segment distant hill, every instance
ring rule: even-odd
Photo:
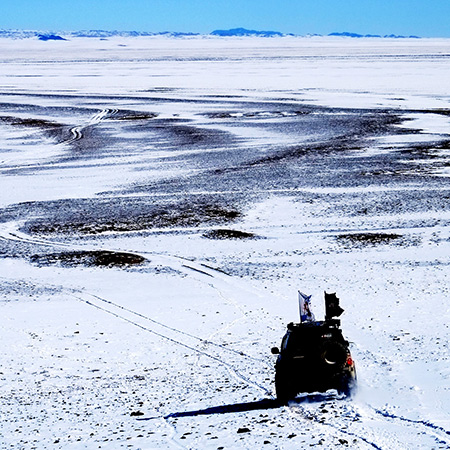
[[[38,34],[37,36],[39,40],[45,41],[52,40],[66,40],[66,39],[58,35],[52,34]]]
[[[210,33],[211,35],[216,36],[228,37],[229,36],[248,36],[269,37],[277,37],[286,36],[282,33],[277,31],[264,31],[250,30],[243,28],[233,28],[235,29],[223,30],[216,30]]]

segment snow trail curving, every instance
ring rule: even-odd
[[[82,125],[78,125],[73,127],[69,130],[72,135],[72,137],[61,144],[69,145],[83,139],[83,130],[89,127],[94,126],[99,124],[109,116],[115,114],[118,110],[103,109],[92,117],[89,120],[86,124]]]

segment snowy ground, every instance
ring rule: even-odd
[[[405,40],[320,38],[212,39],[116,38],[65,41],[1,40],[0,109],[0,329],[1,449],[168,448],[204,449],[277,448],[436,449],[450,447],[449,293],[450,235],[450,65],[448,40]],[[298,319],[297,288],[313,295],[315,317],[323,317],[323,291],[336,292],[345,311],[341,321],[356,363],[360,387],[354,399],[339,399],[333,394],[302,396],[282,408],[274,400],[274,358],[269,348],[279,344],[287,323]]]

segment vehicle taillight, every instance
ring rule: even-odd
[[[353,365],[353,361],[351,357],[352,356],[348,356],[346,361],[346,365],[348,366],[352,366]]]

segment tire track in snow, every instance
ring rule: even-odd
[[[72,135],[72,138],[64,142],[64,144],[70,144],[81,139],[82,139],[83,135],[82,132],[83,126],[75,126],[77,127],[73,127],[69,130]]]
[[[193,352],[201,355],[213,360],[226,368],[232,376],[240,381],[261,391],[266,395],[272,396],[272,393],[263,386],[247,377],[243,374],[231,364],[227,362],[220,355],[215,355],[207,352],[160,332],[158,332],[126,316],[98,304],[94,301],[92,299],[88,300],[82,296],[82,292],[77,294],[72,293],[71,295],[78,300],[86,304],[111,315],[117,318],[125,321],[139,328],[144,331],[148,332],[172,343],[185,348]]]
[[[337,431],[341,434],[355,438],[360,440],[372,448],[379,450],[384,450],[379,445],[373,442],[366,437],[358,433],[353,432],[343,428],[347,425],[345,424],[339,424],[335,425],[329,422],[324,421],[319,419],[316,415],[309,412],[299,404],[295,404],[295,401],[291,402],[290,403],[288,411],[293,418],[300,420],[298,417],[299,411],[301,414],[303,419],[308,419],[318,424],[322,427],[329,427]]]
[[[239,356],[244,357],[259,363],[265,363],[265,361],[251,356],[244,353],[244,352],[228,348],[220,344],[215,343],[209,338],[205,339],[184,331],[175,328],[158,321],[147,316],[118,304],[111,301],[98,296],[94,294],[88,294],[90,296],[114,307],[153,323],[161,327],[171,331],[193,339],[200,342],[202,344],[209,346],[213,346],[220,349],[220,350],[229,352]]]
[[[297,401],[295,400],[289,403],[291,413],[295,418],[298,410],[303,417],[313,421],[323,426],[330,427],[345,435],[359,439],[371,447],[378,450],[395,448],[400,449],[409,450],[409,444],[406,443],[401,431],[396,428],[406,422],[409,428],[413,427],[413,433],[410,435],[412,440],[417,433],[416,425],[424,426],[427,429],[422,433],[437,444],[450,448],[450,441],[440,434],[450,435],[448,431],[443,428],[426,421],[416,421],[402,416],[391,414],[385,411],[380,410],[368,404],[364,404],[365,408],[358,408],[358,404],[347,403],[349,404],[342,403],[344,411],[339,411],[339,419],[333,418],[333,423],[325,420],[327,416],[319,417],[314,412],[310,412]],[[361,427],[361,430],[355,431],[351,431],[349,428],[353,423]],[[373,422],[378,422],[381,426],[376,433],[374,430]],[[367,413],[367,409],[371,410],[373,414]],[[390,419],[388,422],[382,419]],[[394,427],[391,431],[387,429]]]
[[[120,111],[116,109],[103,109],[93,116],[86,124],[73,126],[69,130],[71,137],[68,139],[58,143],[57,146],[60,145],[64,146],[72,144],[84,138],[83,130],[88,127],[97,125],[108,117],[112,117]],[[13,170],[41,168],[44,162],[51,164],[55,161],[51,158],[46,158],[37,163],[20,164],[12,166],[4,167],[11,161],[7,160],[0,161],[0,169],[6,173]]]
[[[428,421],[422,420],[418,420],[410,419],[406,417],[387,412],[388,411],[378,409],[370,405],[366,405],[370,408],[378,415],[382,416],[382,417],[410,424],[413,426],[419,425],[425,427],[428,431],[433,430],[437,443],[445,445],[450,449],[450,439],[442,440],[442,436],[440,436],[440,432],[450,437],[450,431],[449,431],[442,427],[434,424]],[[433,434],[429,433],[430,437]]]
[[[322,427],[327,427],[335,430],[341,435],[362,441],[368,446],[376,450],[392,449],[405,450],[409,450],[409,447],[403,442],[402,437],[397,434],[396,430],[391,431],[387,431],[384,424],[382,428],[375,431],[371,423],[364,423],[364,419],[374,421],[373,417],[363,415],[357,410],[355,405],[349,403],[348,405],[342,404],[344,410],[339,412],[339,417],[332,417],[332,420],[326,421],[326,416],[322,417],[318,417],[316,413],[309,411],[300,404],[294,401],[290,403],[290,412],[294,418],[300,412],[302,416],[316,423]],[[353,431],[349,429],[352,424],[356,424],[361,429]]]
[[[83,125],[78,125],[73,127],[69,130],[72,135],[71,138],[62,143],[66,145],[71,144],[82,139],[83,137],[83,130],[88,127],[96,125],[103,121],[107,117],[116,114],[118,110],[103,109],[92,117],[87,124]]]
[[[163,425],[164,426],[165,426],[169,429],[170,435],[171,436],[166,437],[166,441],[173,444],[174,445],[179,448],[183,449],[187,449],[188,448],[181,443],[176,440],[176,436],[178,435],[175,425],[170,422],[166,417],[162,416],[158,417]]]
[[[71,245],[60,242],[55,241],[51,241],[43,239],[34,238],[28,235],[17,230],[17,223],[9,223],[5,224],[0,224],[0,239],[7,241],[13,241],[30,244],[48,247],[73,248]]]

